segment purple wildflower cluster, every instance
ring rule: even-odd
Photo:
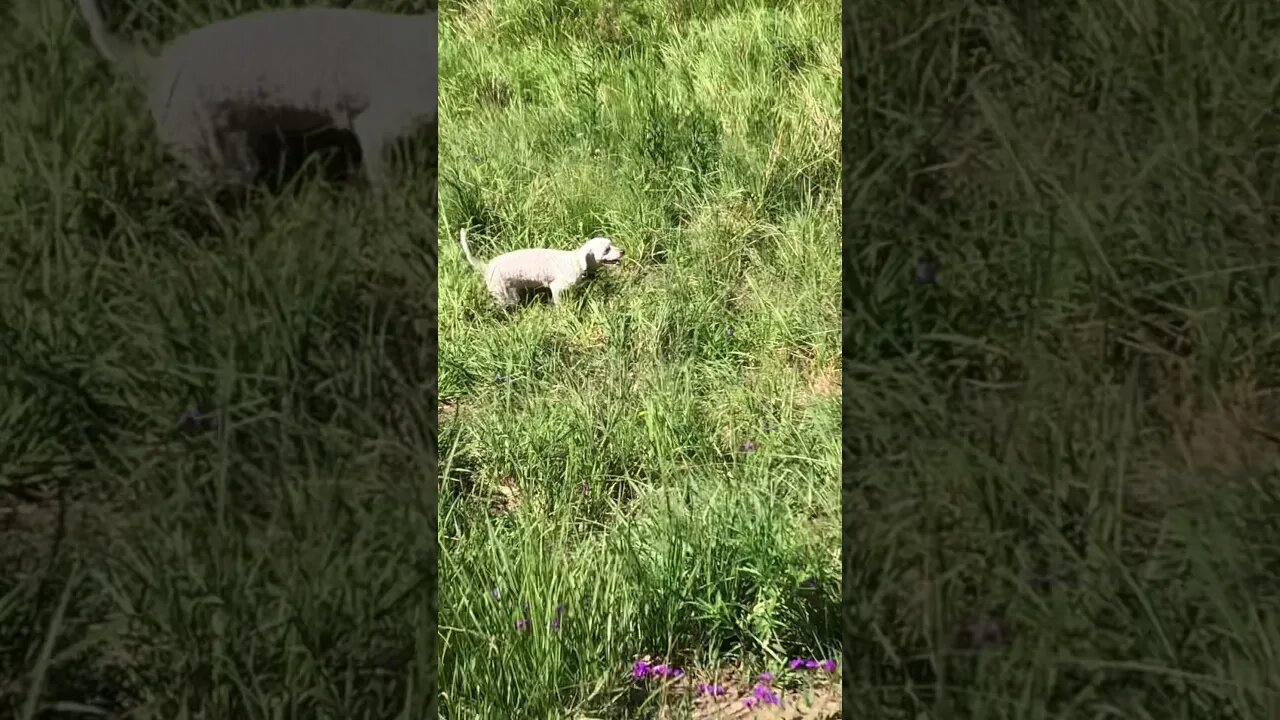
[[[790,661],[789,666],[790,670],[811,670],[820,669],[826,672],[834,672],[837,665],[835,660],[831,659],[825,659],[823,660],[796,658]]]
[[[727,689],[721,686],[707,683],[699,683],[697,687],[697,695],[708,695],[714,697],[724,696],[727,692]]]
[[[199,429],[208,430],[215,430],[220,428],[221,424],[221,420],[217,413],[202,413],[193,407],[189,407],[182,412],[177,422],[178,427],[185,430],[195,430]]]
[[[781,706],[782,699],[772,686],[775,677],[774,673],[766,671],[760,675],[751,695],[743,699],[743,704],[749,709],[759,704]],[[686,675],[682,669],[664,664],[654,664],[647,660],[636,660],[633,665],[632,676],[638,680],[654,678],[664,678],[677,679]],[[795,658],[787,663],[791,671],[820,670],[827,672],[834,672],[838,666],[835,659]],[[728,691],[723,686],[700,682],[696,687],[697,694],[718,697],[725,695]]]
[[[771,686],[776,676],[772,673],[767,671],[759,675],[759,681],[753,690],[752,695],[743,699],[743,703],[747,708],[751,708],[759,704],[781,706],[781,698]],[[833,672],[836,668],[836,661],[832,659],[819,660],[815,659],[795,658],[787,664],[792,671],[803,670],[820,669],[827,672]]]
[[[665,664],[654,664],[644,660],[636,660],[633,666],[632,674],[635,679],[664,678],[677,679],[684,676],[685,673],[683,669]]]

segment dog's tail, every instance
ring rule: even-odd
[[[478,270],[483,270],[484,265],[473,256],[467,242],[467,229],[463,228],[460,232],[460,243],[464,253],[465,258],[472,267]]]
[[[102,56],[114,66],[134,78],[142,78],[154,58],[149,53],[139,46],[134,45],[108,30],[96,0],[78,0],[79,10],[89,26],[92,41]]]

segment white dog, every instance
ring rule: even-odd
[[[602,265],[619,265],[625,252],[606,237],[595,237],[573,251],[539,248],[515,250],[498,256],[483,264],[474,258],[467,242],[467,230],[460,231],[460,240],[465,257],[469,264],[481,273],[490,292],[501,306],[509,307],[517,302],[523,293],[543,287],[550,289],[553,304],[558,304],[562,293],[571,288]]]
[[[264,134],[301,133],[333,128],[353,131],[360,146],[365,173],[373,185],[385,181],[385,146],[435,118],[437,110],[437,12],[408,15],[350,9],[306,8],[259,11],[204,26],[176,39],[155,56],[109,32],[95,0],[77,0],[96,47],[109,62],[146,85],[149,107],[161,140],[202,185],[253,180],[259,169],[252,147]]]

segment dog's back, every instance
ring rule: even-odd
[[[510,285],[518,285],[530,287],[548,285],[558,280],[576,280],[579,273],[573,252],[546,248],[526,248],[508,252],[491,259],[487,265],[487,272],[490,277],[500,279]]]
[[[437,28],[435,14],[406,15],[360,10],[325,8],[300,8],[257,11],[214,23],[177,38],[165,48],[161,65],[150,79],[152,98],[165,97],[169,106],[195,106],[243,100],[283,106],[341,108],[355,115],[373,104],[392,105],[405,114],[434,115],[436,103],[435,73]]]

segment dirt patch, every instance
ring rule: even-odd
[[[5,496],[0,501],[0,531],[7,540],[0,547],[0,568],[5,568],[7,574],[14,575],[16,568],[44,555],[48,551],[58,532],[60,511],[56,500],[39,498],[22,498],[15,496]]]
[[[1264,395],[1248,377],[1239,379],[1209,397],[1195,392],[1191,370],[1182,365],[1169,374],[1169,399],[1162,410],[1171,428],[1171,440],[1162,458],[1167,466],[1198,473],[1208,473],[1224,476],[1239,476],[1250,472],[1280,467],[1280,435],[1269,430],[1280,416],[1275,400]]]
[[[841,396],[842,386],[841,369],[836,361],[831,361],[825,364],[811,368],[807,375],[807,385],[809,392],[818,397],[825,398]]]
[[[442,399],[438,406],[438,417],[441,422],[457,416],[458,412],[458,406],[455,401],[448,399]]]
[[[497,484],[496,492],[492,498],[491,503],[492,510],[495,514],[504,515],[513,512],[521,505],[523,496],[515,477],[510,475],[504,475]]]

